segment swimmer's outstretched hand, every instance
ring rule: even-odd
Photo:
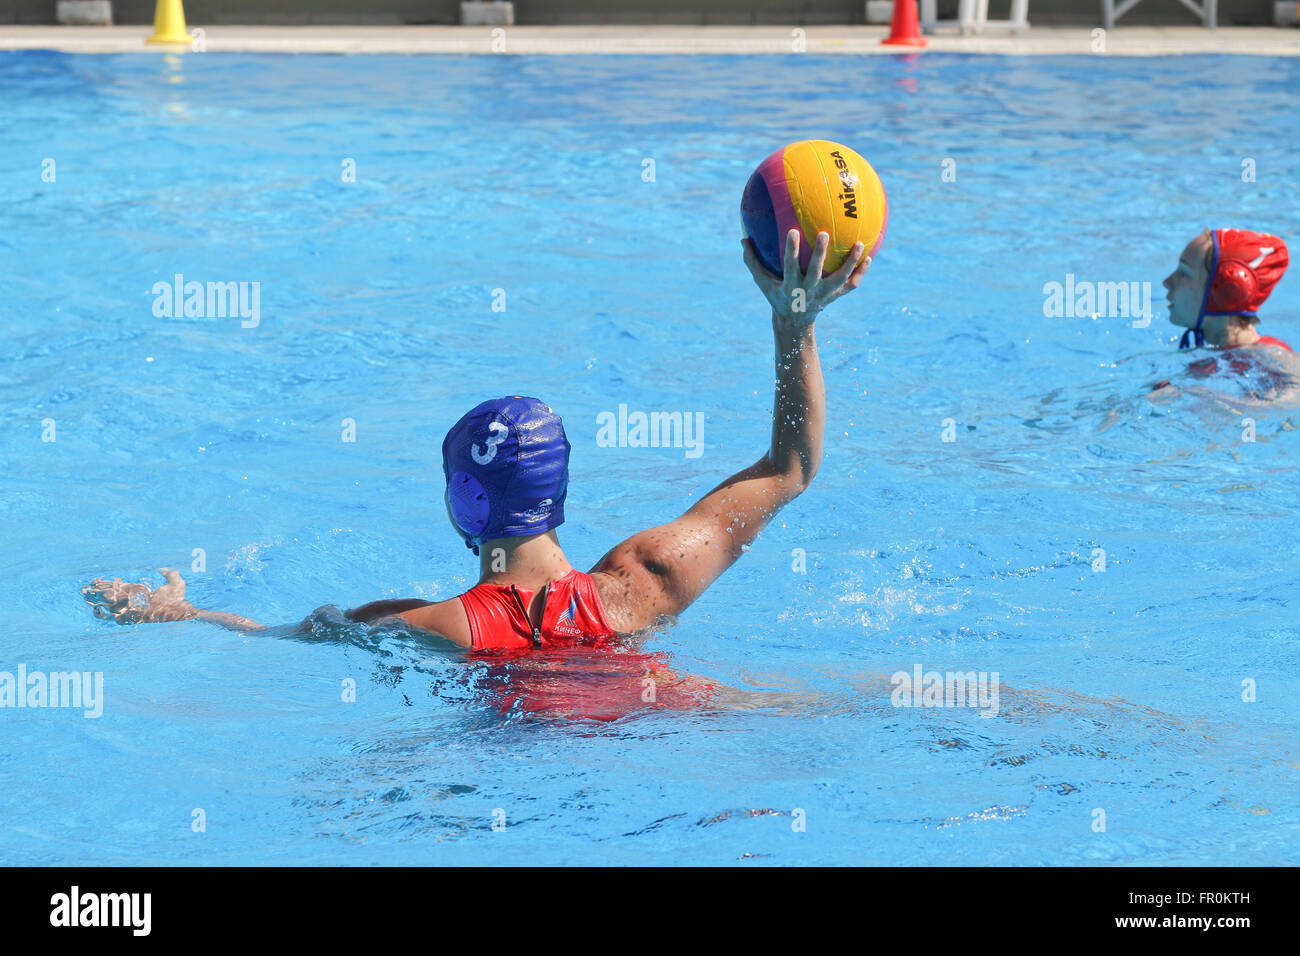
[[[98,578],[81,590],[96,617],[112,618],[121,624],[186,620],[199,616],[199,611],[185,598],[186,584],[177,571],[170,569],[159,569],[166,579],[166,583],[156,589],[143,582],[125,582],[119,578],[112,579]]]
[[[775,321],[800,328],[811,325],[820,311],[836,299],[857,288],[871,263],[862,243],[857,243],[839,269],[827,276],[822,275],[829,244],[829,235],[823,231],[817,235],[807,273],[801,273],[799,266],[800,244],[800,230],[791,228],[786,237],[782,276],[772,275],[759,261],[751,240],[743,239],[745,262],[756,284],[772,306]]]
[[[98,578],[81,590],[96,617],[114,619],[120,624],[150,623],[198,619],[214,623],[235,631],[247,632],[265,630],[265,625],[236,614],[197,608],[186,599],[186,583],[177,571],[164,568],[160,570],[167,582],[156,589],[143,582],[125,582],[119,578],[112,579]]]

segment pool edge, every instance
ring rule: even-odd
[[[879,43],[889,31],[884,26],[783,27],[581,26],[529,26],[502,28],[443,26],[362,27],[358,26],[190,26],[201,31],[203,52],[354,54],[515,55],[631,55],[822,54],[911,56],[928,53],[1015,55],[1067,55],[1162,56],[1196,54],[1300,56],[1300,30],[1280,27],[1125,27],[1102,32],[1099,27],[1038,27],[1023,35],[931,36],[925,50],[884,47]],[[146,45],[149,26],[84,27],[0,26],[0,51],[40,50],[88,54],[187,52],[185,47]]]

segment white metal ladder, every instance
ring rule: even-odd
[[[1007,29],[1014,33],[1027,31],[1030,27],[1028,20],[1028,0],[1011,0],[1010,19],[990,21],[987,17],[988,0],[959,0],[958,16],[956,20],[937,20],[937,0],[920,0],[920,24],[923,31],[930,33],[937,27],[949,27],[956,26],[963,35],[983,33],[986,28]],[[1132,4],[1139,0],[1126,0]]]
[[[1178,1],[1201,20],[1204,27],[1208,29],[1215,29],[1217,25],[1217,0],[1204,0],[1199,4],[1192,0],[1180,0]],[[1113,0],[1102,0],[1102,17],[1103,27],[1108,30],[1112,29],[1118,19],[1138,4],[1141,0],[1122,0],[1118,4]]]

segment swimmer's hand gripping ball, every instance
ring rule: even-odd
[[[804,140],[779,149],[762,162],[752,174],[743,193],[741,210],[744,233],[752,242],[760,262],[771,273],[781,276],[785,236],[791,228],[801,229],[800,270],[807,272],[817,232],[825,231],[831,237],[823,272],[828,275],[840,267],[856,242],[863,242],[866,256],[874,256],[884,240],[888,217],[887,196],[876,172],[859,154],[840,144],[823,140]]]

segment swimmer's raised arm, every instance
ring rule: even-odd
[[[125,582],[119,578],[112,579],[98,578],[81,590],[97,617],[111,617],[121,624],[148,623],[200,619],[237,631],[255,631],[264,629],[264,625],[250,619],[234,614],[197,608],[186,599],[186,583],[176,570],[159,568],[167,583],[155,589],[143,582]]]
[[[824,306],[857,287],[871,262],[858,243],[840,269],[830,276],[821,277],[830,237],[819,233],[806,276],[799,271],[799,230],[791,230],[786,238],[782,278],[771,275],[760,264],[748,239],[744,244],[745,262],[771,306],[776,352],[776,381],[771,446],[761,459],[719,484],[677,520],[642,532],[616,546],[592,569],[607,618],[617,631],[628,633],[643,629],[665,615],[674,615],[687,607],[741,555],[775,513],[809,486],[821,463],[825,415],[824,386],[814,334],[814,320]]]

